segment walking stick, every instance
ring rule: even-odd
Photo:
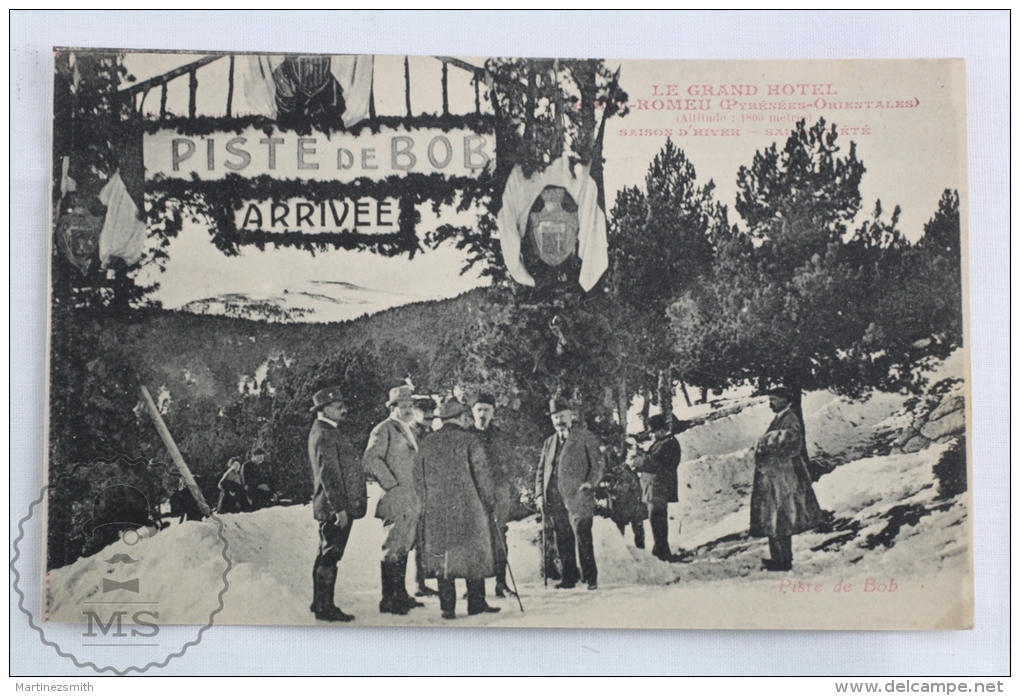
[[[543,507],[540,511],[540,518],[542,526],[542,557],[541,562],[542,574],[545,588],[548,587],[547,562],[547,554],[546,527]]]

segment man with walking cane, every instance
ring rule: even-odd
[[[597,567],[594,555],[592,528],[594,509],[594,490],[601,480],[605,470],[604,454],[597,437],[581,425],[575,423],[574,411],[568,402],[558,397],[550,401],[549,414],[556,432],[545,441],[536,478],[536,501],[543,516],[543,525],[547,514],[552,524],[553,542],[563,568],[561,581],[554,586],[558,589],[574,588],[579,580],[586,582],[589,590],[597,590]],[[578,555],[580,559],[580,573],[578,567]]]
[[[495,505],[493,517],[492,542],[494,557],[496,583],[495,595],[502,598],[511,592],[507,585],[506,578],[507,559],[506,554],[506,533],[515,492],[511,474],[512,466],[513,447],[511,442],[493,421],[495,410],[495,399],[491,394],[483,393],[476,398],[472,408],[474,427],[485,448],[486,458],[495,491]]]

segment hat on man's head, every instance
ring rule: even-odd
[[[670,429],[670,424],[666,417],[673,417],[670,415],[659,413],[648,418],[648,425],[650,430],[655,431]]]
[[[488,393],[483,392],[476,397],[473,404],[487,404],[496,407],[495,397]]]
[[[459,417],[463,414],[468,412],[467,406],[457,399],[452,397],[442,403],[439,408],[438,417],[443,421]]]
[[[778,386],[767,391],[766,396],[774,396],[782,398],[789,402],[793,403],[793,392],[788,387]]]
[[[252,456],[262,455],[264,456],[268,454],[264,448],[260,446],[256,446],[252,452]]]
[[[310,411],[315,413],[328,404],[343,400],[342,392],[340,387],[333,387],[320,390],[312,395],[313,405]],[[252,455],[260,453],[265,454],[264,450],[260,448],[256,448]]]
[[[430,397],[426,396],[416,395],[414,399],[414,408],[423,411],[427,416],[433,414],[436,409],[435,401]]]
[[[404,384],[393,388],[389,390],[389,398],[385,405],[388,407],[392,407],[400,401],[413,401],[414,397],[413,388],[409,385]]]
[[[549,408],[548,415],[553,415],[573,408],[568,400],[558,397],[549,400]]]

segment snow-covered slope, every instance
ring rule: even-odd
[[[680,436],[685,456],[680,469],[680,502],[669,507],[672,549],[686,556],[683,562],[665,563],[634,547],[630,530],[623,536],[610,521],[596,516],[593,531],[600,574],[598,591],[546,589],[540,576],[541,532],[536,515],[509,525],[509,560],[526,609],[522,615],[514,600],[490,600],[502,613],[465,618],[458,624],[491,625],[870,627],[929,627],[967,623],[964,598],[969,590],[968,493],[942,500],[933,467],[952,443],[937,444],[910,454],[888,454],[888,430],[903,400],[879,395],[863,403],[851,403],[824,393],[805,398],[805,417],[813,457],[822,454],[840,465],[814,485],[820,504],[832,513],[832,523],[794,538],[795,570],[788,574],[762,572],[759,561],[767,555],[767,541],[747,536],[754,439],[767,427],[771,414],[761,397],[731,403],[731,413],[693,428]],[[177,524],[132,547],[120,542],[100,553],[49,573],[50,620],[79,621],[78,602],[101,594],[101,578],[137,577],[160,596],[166,622],[205,622],[222,584],[224,563],[215,520]],[[308,504],[221,516],[231,564],[224,608],[217,623],[310,624],[311,572],[318,533]],[[385,532],[372,514],[382,490],[371,483],[369,515],[356,522],[338,576],[336,602],[364,623],[376,625],[443,624],[435,598],[405,617],[378,614],[380,549]],[[824,587],[826,597],[786,599],[786,581]],[[114,570],[103,560],[119,552],[132,554],[140,563]],[[858,590],[833,600],[833,588],[844,581]],[[896,594],[863,591],[892,580]],[[414,588],[414,562],[408,570],[408,588]]]

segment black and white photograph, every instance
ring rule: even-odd
[[[159,626],[221,624],[608,628],[961,629],[974,625],[967,284],[966,83],[963,60],[668,61],[143,51],[61,47],[54,50],[47,447],[42,622],[87,624],[94,654]]]

